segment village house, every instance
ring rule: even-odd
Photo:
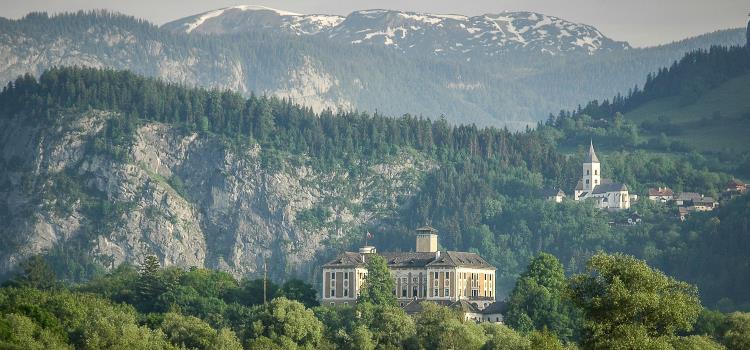
[[[675,198],[674,202],[678,207],[680,221],[684,221],[687,215],[692,212],[712,211],[718,206],[718,202],[714,198],[693,192],[680,192]]]
[[[741,181],[736,179],[732,179],[725,185],[725,189],[722,193],[721,198],[723,200],[730,200],[734,198],[747,192],[747,185]]]
[[[628,188],[625,184],[619,183],[615,183],[610,180],[605,178],[601,178],[601,170],[600,163],[594,149],[593,143],[591,143],[589,151],[584,161],[582,176],[575,189],[574,198],[576,201],[585,200],[590,200],[595,202],[596,207],[601,209],[618,210],[630,208],[631,198]]]
[[[334,259],[323,265],[322,305],[355,304],[367,274],[367,259],[374,254],[382,256],[386,261],[395,285],[393,292],[400,306],[413,308],[415,302],[432,301],[442,305],[450,306],[457,302],[468,303],[479,312],[495,303],[495,268],[476,253],[438,250],[438,238],[437,231],[429,226],[417,229],[415,252],[389,252],[379,253],[373,246],[365,246],[357,252],[344,252]]]
[[[688,207],[688,211],[710,211],[716,208],[718,204],[712,197],[705,196],[698,199],[693,200],[692,206]]]
[[[548,188],[542,190],[542,197],[546,200],[551,202],[560,203],[564,200],[566,196],[564,192],[560,189],[556,188]]]
[[[674,193],[670,188],[666,187],[659,187],[657,188],[649,188],[648,192],[648,196],[649,200],[657,202],[666,203],[675,200]]]
[[[688,214],[688,209],[685,207],[678,207],[678,214],[680,221],[685,221]]]
[[[704,196],[700,194],[695,192],[681,192],[676,196],[675,201],[676,205],[678,206],[682,206],[687,207],[691,205],[693,201],[698,200],[699,200]]]

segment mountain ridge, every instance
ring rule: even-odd
[[[433,55],[410,55],[394,50],[373,45],[355,45],[334,42],[322,36],[298,36],[266,31],[220,35],[189,34],[170,31],[130,16],[101,11],[50,15],[36,12],[18,20],[0,19],[0,80],[8,82],[27,72],[37,76],[47,69],[56,66],[80,66],[131,70],[135,73],[189,86],[234,90],[248,96],[252,94],[290,98],[315,110],[364,110],[394,116],[409,114],[436,118],[442,115],[451,123],[503,126],[516,130],[535,124],[549,113],[587,102],[592,99],[604,99],[643,83],[646,75],[670,64],[692,50],[718,45],[735,45],[745,41],[744,34],[737,30],[722,31],[655,48],[605,52],[595,55],[565,55],[551,56],[519,52],[489,59],[481,54],[470,60]]]
[[[574,53],[593,54],[599,51],[614,51],[631,49],[630,45],[625,42],[615,41],[605,36],[593,26],[572,22],[553,16],[527,11],[508,11],[471,16],[455,14],[434,14],[411,11],[403,11],[384,9],[356,10],[345,16],[318,14],[309,15],[251,5],[239,5],[206,12],[166,23],[162,27],[168,30],[212,34],[234,33],[261,29],[281,31],[295,35],[318,35],[354,45],[366,44],[393,48],[403,52],[449,56],[464,55],[468,53],[489,56],[496,56],[519,50],[551,55]],[[316,21],[322,25],[309,27],[306,23]],[[453,43],[446,46],[441,43]]]

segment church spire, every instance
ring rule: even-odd
[[[599,163],[599,161],[594,149],[593,142],[591,139],[590,144],[590,149],[588,154],[585,160],[586,163]]]

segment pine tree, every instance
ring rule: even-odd
[[[43,257],[36,255],[21,263],[20,265],[21,271],[8,284],[12,286],[32,288],[43,290],[50,290],[58,286],[57,277],[55,273]]]
[[[145,258],[139,270],[139,275],[136,287],[136,298],[138,302],[142,307],[144,311],[151,311],[156,303],[156,300],[161,293],[163,288],[159,276],[160,264],[158,259],[155,255],[150,255]]]

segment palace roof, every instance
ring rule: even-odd
[[[377,254],[385,258],[389,268],[414,268],[437,267],[462,267],[486,269],[494,269],[495,267],[491,265],[479,255],[475,253],[451,251],[443,251],[438,254],[430,252],[391,252],[379,253]],[[340,268],[365,267],[366,253],[363,260],[363,254],[352,252],[344,252],[334,259],[323,265],[324,268]]]

